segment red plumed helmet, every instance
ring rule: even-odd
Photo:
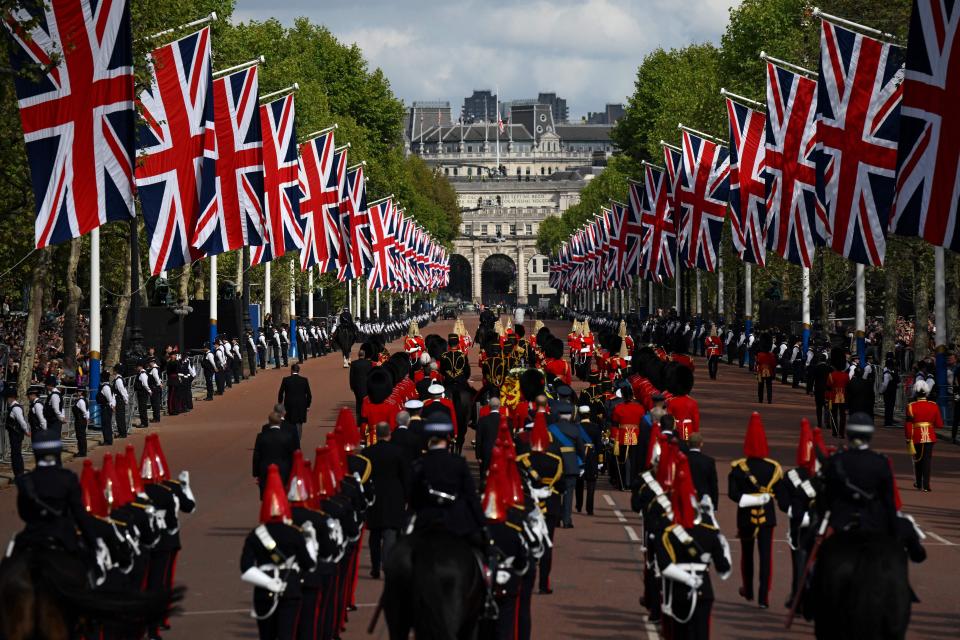
[[[302,450],[298,449],[294,451],[291,471],[287,491],[287,497],[291,504],[301,505],[309,501],[311,497],[310,492],[310,488],[311,484],[307,467],[303,455]]]
[[[161,480],[169,480],[171,477],[170,469],[160,442],[159,434],[154,433],[149,436],[153,438],[156,454],[158,459],[161,472]]]
[[[125,449],[125,454],[127,469],[127,479],[134,496],[144,493],[143,481],[137,460],[134,446],[128,444]]]
[[[823,437],[822,431],[820,427],[813,427],[812,439],[815,447],[823,456],[828,456],[832,453],[826,444]]]
[[[336,421],[335,428],[336,433],[341,437],[341,444],[346,452],[351,452],[359,449],[361,445],[361,434],[356,422],[355,413],[356,412],[345,406],[341,408]]]
[[[481,504],[487,522],[503,522],[506,518],[506,500],[503,494],[505,469],[499,460],[493,458],[487,473]]]
[[[107,513],[111,512],[119,506],[116,502],[115,492],[116,476],[112,453],[106,453],[103,457],[99,474],[100,488],[106,504]]]
[[[685,528],[693,527],[698,514],[696,503],[697,497],[687,456],[683,453],[678,451],[675,457],[675,474],[673,486],[671,492],[671,500],[674,516],[674,522]]]
[[[271,464],[268,468],[267,477],[263,493],[260,514],[260,524],[287,522],[292,522],[292,515],[291,508],[284,490],[282,480],[277,465]]]
[[[96,472],[94,468],[91,460],[85,458],[79,480],[80,484],[82,501],[87,512],[95,516],[105,517],[107,514],[107,508]]]
[[[675,480],[676,462],[676,458],[679,451],[678,445],[676,441],[661,433],[659,437],[660,451],[660,455],[657,467],[656,479],[665,492],[670,492]]]
[[[549,448],[550,442],[550,437],[546,421],[546,414],[538,412],[534,418],[534,425],[530,435],[530,445],[532,450],[540,452],[545,451]]]
[[[508,486],[508,492],[506,495],[510,506],[516,505],[523,506],[525,502],[525,496],[522,482],[517,465],[515,451],[511,449],[505,452],[504,457],[504,463],[506,466],[506,475]]]
[[[750,417],[744,442],[744,455],[749,458],[766,458],[769,454],[769,450],[764,428],[759,412],[753,412]]]
[[[804,417],[801,421],[800,435],[796,457],[796,466],[807,470],[811,476],[816,473],[816,458],[814,450],[814,445],[813,434],[808,420]]]
[[[113,489],[114,493],[115,507],[121,507],[126,505],[133,501],[135,497],[135,493],[130,478],[131,475],[128,461],[125,455],[118,454],[115,458],[114,465],[115,469]]]
[[[159,442],[159,437],[155,434],[149,434],[146,438],[140,464],[141,477],[147,484],[157,483],[169,479],[169,470],[166,464],[166,460]]]
[[[646,456],[643,468],[645,469],[649,469],[653,467],[655,455],[655,450],[659,443],[660,437],[660,429],[659,422],[655,422],[652,426],[647,447]]]
[[[347,471],[346,453],[342,445],[341,439],[335,432],[331,431],[326,434],[326,446],[329,450],[329,465],[333,472],[338,483],[346,475]]]
[[[313,484],[312,489],[317,499],[327,498],[336,495],[338,483],[339,479],[331,465],[331,460],[335,455],[330,448],[326,447],[317,447],[315,451],[315,459],[313,467]]]

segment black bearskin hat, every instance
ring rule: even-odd
[[[399,374],[398,381],[403,378],[409,375],[411,368],[411,364],[408,355],[403,351],[392,354],[389,358],[389,363],[393,364]]]
[[[694,374],[688,367],[678,363],[671,363],[667,365],[666,382],[667,390],[674,395],[688,395],[694,386]]]
[[[607,348],[610,354],[614,356],[618,355],[620,351],[621,347],[623,343],[623,339],[617,335],[612,335],[609,340]]]
[[[525,399],[531,401],[539,395],[543,394],[545,390],[545,379],[543,373],[536,369],[528,369],[521,374],[519,378],[519,385]]]
[[[541,343],[545,355],[550,358],[559,359],[563,357],[564,349],[564,343],[559,338],[551,337],[543,343]]]
[[[425,339],[425,344],[427,352],[434,360],[438,360],[443,353],[447,350],[447,340],[437,334],[428,334]]]
[[[544,345],[547,339],[553,337],[548,327],[544,326],[537,333],[535,337],[538,345]]]
[[[689,338],[687,334],[678,332],[673,341],[673,352],[679,354],[686,354],[689,350]]]
[[[841,370],[846,368],[846,350],[841,347],[832,347],[830,354],[830,363],[836,370]]]
[[[772,336],[768,333],[762,333],[758,338],[758,348],[760,352],[768,352],[772,351],[773,345],[773,340]]]
[[[371,368],[367,376],[367,394],[371,402],[379,404],[385,401],[391,394],[393,387],[393,381],[391,373],[383,366]]]
[[[525,337],[525,329],[524,325],[520,324],[514,324],[514,331],[518,338],[522,338]]]

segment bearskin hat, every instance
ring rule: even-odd
[[[620,349],[623,344],[623,338],[616,335],[612,335],[609,339],[607,348],[610,354],[614,355],[619,354]]]
[[[524,398],[530,402],[539,395],[543,394],[545,390],[545,381],[544,374],[540,371],[536,369],[528,369],[519,376],[519,386]]]
[[[689,350],[689,336],[684,333],[678,332],[674,338],[672,352],[680,354],[686,354]]]
[[[666,386],[668,391],[674,395],[688,395],[694,386],[694,374],[689,368],[679,363],[668,363],[666,366]]]
[[[448,345],[446,339],[437,334],[428,334],[425,339],[425,343],[426,349],[430,356],[435,360],[439,359],[442,354],[447,350]]]
[[[540,345],[544,344],[548,338],[553,338],[552,334],[549,329],[545,325],[537,331],[535,336],[537,344]]]
[[[390,395],[394,386],[393,375],[383,366],[378,367],[374,367],[368,372],[367,379],[367,395],[371,402],[378,404],[384,402]]]
[[[762,333],[758,338],[758,348],[760,352],[768,352],[772,351],[773,345],[773,340],[772,336],[768,333]]]
[[[411,365],[408,355],[404,352],[397,352],[390,356],[388,361],[394,365],[399,375],[396,381],[398,381],[410,375]]]
[[[841,370],[846,368],[846,351],[841,347],[833,347],[830,352],[830,363],[836,370]]]
[[[550,358],[556,359],[560,359],[563,357],[564,347],[564,343],[559,339],[551,336],[543,342],[541,342],[538,336],[538,344],[541,344],[545,355]]]

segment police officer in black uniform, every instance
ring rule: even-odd
[[[113,367],[114,375],[111,383],[111,387],[115,401],[114,413],[117,426],[118,438],[127,438],[127,415],[128,395],[122,375],[123,367],[118,363]]]
[[[87,398],[87,391],[85,386],[78,386],[77,390],[77,394],[71,409],[74,420],[74,426],[77,442],[78,450],[76,456],[78,458],[85,458],[87,454],[87,445],[86,436],[89,417],[89,408]]]
[[[8,438],[11,455],[11,463],[14,476],[17,477],[24,473],[24,464],[22,449],[24,438],[31,436],[31,427],[25,414],[23,406],[18,401],[18,391],[15,383],[8,383],[3,390],[3,396],[7,403],[7,411],[5,421],[5,428]]]

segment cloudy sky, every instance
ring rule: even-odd
[[[623,102],[632,91],[636,69],[645,54],[657,47],[683,46],[691,42],[718,41],[727,21],[727,10],[737,0],[447,0],[260,0],[237,0],[234,20],[277,18],[287,25],[300,15],[327,26],[341,41],[358,43],[373,66],[383,68],[398,96],[408,103],[413,100],[450,100],[456,118],[463,99],[476,88],[500,89],[501,99],[529,98],[541,91],[554,91],[568,100],[571,120],[602,108],[606,102]]]

